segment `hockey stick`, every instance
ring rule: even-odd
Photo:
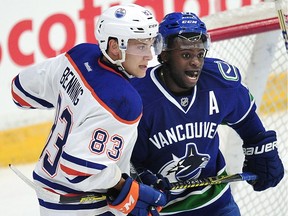
[[[207,177],[209,178],[195,179],[187,180],[182,182],[170,183],[172,187],[171,190],[182,189],[198,187],[202,186],[215,185],[221,184],[234,182],[239,181],[255,181],[257,180],[257,176],[255,174],[247,172],[243,172],[245,173],[240,173],[229,175],[223,176]]]
[[[27,177],[22,173],[14,166],[11,164],[9,164],[10,169],[20,178],[37,192],[39,193],[48,200],[50,200],[59,203],[84,203],[96,201],[105,200],[106,198],[105,194],[95,193],[86,193],[78,195],[72,196],[67,196],[55,193],[45,189],[36,184]]]
[[[15,167],[10,164],[9,166],[12,171],[26,183],[36,191],[49,200],[59,203],[90,203],[95,201],[106,200],[106,194],[94,193],[84,193],[80,195],[71,196],[67,196],[59,194],[57,194],[43,188],[36,184],[28,178]],[[211,177],[200,179],[189,180],[181,182],[171,183],[171,190],[182,189],[197,187],[203,186],[220,184],[233,182],[238,181],[253,181],[257,180],[257,175],[250,173],[241,173],[237,174],[223,176],[219,176]]]
[[[287,54],[288,54],[288,39],[287,26],[286,22],[287,22],[288,22],[288,19],[287,21],[284,20],[286,19],[281,6],[282,0],[275,0],[275,4],[277,12],[277,14],[279,22],[283,37],[285,44],[285,46]]]

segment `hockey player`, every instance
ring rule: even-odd
[[[100,16],[96,28],[96,37],[100,45],[92,44],[80,44],[65,53],[25,69],[13,79],[12,90],[14,102],[22,108],[39,109],[56,109],[55,120],[45,146],[33,172],[33,178],[36,184],[52,192],[68,196],[83,194],[87,192],[97,192],[107,194],[107,200],[94,201],[90,203],[63,204],[53,202],[41,193],[37,192],[41,215],[50,216],[67,215],[71,216],[98,215],[125,215],[129,213],[133,215],[158,215],[157,206],[163,206],[166,202],[165,194],[144,184],[139,184],[126,174],[130,172],[130,159],[137,135],[137,126],[142,115],[142,103],[139,95],[129,82],[129,78],[133,76],[140,78],[145,76],[148,63],[152,58],[151,48],[155,48],[155,54],[159,54],[161,50],[161,37],[158,33],[158,23],[148,10],[137,5],[131,4],[114,6],[108,9]]]
[[[140,81],[137,77],[130,82],[139,92],[143,101],[143,114],[138,127],[138,137],[132,155],[132,162],[138,171],[144,183],[164,189],[169,189],[169,184],[166,180],[173,182],[226,174],[226,167],[224,158],[219,149],[219,138],[216,130],[220,124],[226,124],[235,130],[243,140],[243,146],[245,157],[243,171],[249,171],[258,175],[258,181],[252,185],[255,191],[262,191],[268,188],[276,186],[280,181],[284,174],[283,164],[279,158],[276,145],[276,133],[272,130],[266,130],[255,111],[256,107],[253,97],[247,88],[242,84],[239,70],[234,66],[220,59],[210,58],[205,57],[209,47],[210,40],[204,23],[194,13],[178,13],[174,12],[165,16],[159,27],[159,31],[164,39],[164,45],[163,52],[158,57],[160,65],[148,69],[146,77]],[[239,209],[232,196],[229,185],[221,185],[201,187],[190,189],[182,189],[171,191],[169,202],[161,211],[161,215],[202,216],[240,216]],[[163,180],[160,186],[159,180]]]

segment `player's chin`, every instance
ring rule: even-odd
[[[137,74],[136,72],[135,75],[137,78],[141,78],[145,77],[146,73],[148,67],[144,65],[140,65],[136,70],[135,73],[137,70]]]

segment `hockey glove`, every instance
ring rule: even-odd
[[[156,207],[161,207],[165,205],[167,201],[165,194],[151,187],[144,184],[139,183],[131,178],[127,174],[123,174],[123,178],[126,180],[122,189],[120,192],[115,189],[109,189],[107,193],[107,200],[110,207],[118,210],[125,214],[131,213],[128,215],[141,216],[147,216],[148,214],[154,216],[158,216],[159,214]]]
[[[159,190],[164,191],[170,191],[171,187],[171,185],[169,181],[166,177],[164,177],[160,174],[154,174],[148,170],[143,170],[143,171],[139,173],[140,178],[143,183],[151,186]]]
[[[258,176],[257,182],[249,182],[253,187],[254,191],[262,191],[268,188],[276,186],[280,182],[284,175],[284,168],[281,160],[279,157],[276,144],[277,140],[275,131],[267,131],[257,135],[257,136],[252,139],[248,141],[244,141],[243,148],[245,159],[243,167],[243,172],[252,172]]]

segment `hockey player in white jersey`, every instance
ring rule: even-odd
[[[71,216],[98,215],[149,215],[147,214],[158,215],[157,207],[163,206],[166,202],[165,194],[146,185],[138,183],[126,174],[130,172],[130,159],[137,135],[137,127],[142,114],[142,103],[139,95],[129,82],[129,78],[134,76],[140,78],[145,76],[148,63],[152,58],[152,47],[157,55],[161,50],[161,37],[158,33],[158,23],[149,10],[134,4],[114,6],[104,11],[97,22],[96,35],[99,45],[86,43],[75,46],[68,52],[22,70],[13,80],[12,85],[13,100],[19,107],[31,109],[55,109],[56,113],[54,123],[45,146],[34,170],[33,177],[35,183],[52,192],[71,197],[89,192],[99,192],[107,195],[107,199],[85,203],[56,203],[48,199],[41,193],[37,193],[41,215],[50,216],[67,215]]]
[[[143,182],[164,189],[169,189],[169,181],[174,182],[220,175],[226,175],[226,166],[224,158],[219,148],[219,138],[217,132],[218,125],[225,124],[234,129],[242,139],[245,158],[243,170],[251,172],[257,175],[258,179],[253,185],[254,191],[261,191],[277,185],[283,177],[284,173],[283,165],[278,155],[276,143],[276,132],[272,130],[266,130],[255,111],[256,107],[253,97],[249,91],[241,82],[241,78],[238,68],[220,59],[205,57],[210,41],[205,24],[193,13],[176,13],[167,14],[159,26],[159,31],[164,39],[164,49],[159,58],[160,65],[148,69],[146,77],[140,80],[136,78],[130,81],[139,92],[143,100],[143,114],[138,127],[139,134],[132,155],[132,162],[139,172]],[[207,186],[171,191],[170,200],[160,213],[161,215],[202,216],[240,216],[240,210],[234,201],[228,183],[214,186]],[[161,174],[163,182],[160,184],[155,174]]]

